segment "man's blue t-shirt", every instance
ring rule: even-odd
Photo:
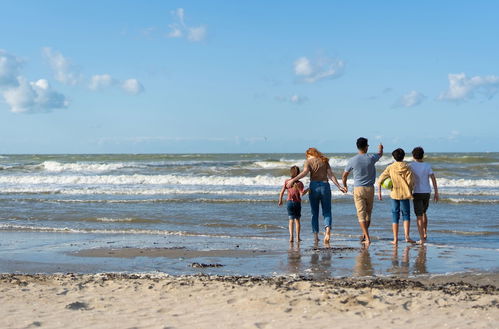
[[[374,186],[376,175],[375,164],[380,158],[379,154],[358,154],[350,159],[346,167],[345,168],[345,172],[353,172],[354,184],[355,187],[368,186]]]

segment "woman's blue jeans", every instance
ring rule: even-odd
[[[332,222],[331,207],[331,191],[329,183],[325,182],[317,181],[311,181],[310,186],[309,199],[311,208],[312,216],[312,229],[314,233],[319,233],[319,204],[322,208],[322,212],[324,220],[324,227],[331,227]]]
[[[400,213],[402,213],[402,217],[404,221],[410,221],[410,201],[409,199],[399,200],[391,199],[392,222],[394,224],[398,224],[399,222],[400,217]]]

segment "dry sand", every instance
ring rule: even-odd
[[[281,277],[264,278],[252,277],[185,276],[104,274],[88,275],[27,275],[5,274],[0,276],[0,328],[327,328],[355,328],[363,326],[373,328],[497,328],[499,321],[499,291],[497,287],[498,274],[460,277],[439,277],[437,281],[430,279],[423,281],[388,279],[332,279],[324,281],[311,281],[305,278]]]

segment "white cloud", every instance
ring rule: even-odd
[[[69,103],[64,95],[51,89],[51,88],[47,80],[41,79],[35,82],[28,82],[24,77],[18,77],[18,86],[16,87],[9,88],[3,92],[3,95],[7,104],[11,107],[11,111],[17,113],[30,113],[49,112],[54,109],[63,108],[68,108]]]
[[[462,101],[470,99],[474,97],[475,93],[480,93],[489,98],[493,97],[499,90],[499,76],[490,75],[488,76],[477,76],[468,78],[465,73],[458,74],[448,74],[449,86],[448,90],[440,94],[438,98],[439,100]]]
[[[128,93],[136,95],[144,91],[144,87],[142,85],[138,80],[134,79],[128,79],[124,81],[123,81],[121,85],[122,89]]]
[[[178,19],[181,25],[185,26],[184,20],[185,14],[185,10],[183,8],[179,8],[172,12]]]
[[[117,82],[108,74],[103,74],[101,75],[96,75],[92,76],[92,77],[89,84],[89,88],[92,90],[100,90],[113,85]]]
[[[416,106],[420,104],[424,101],[426,97],[421,93],[414,90],[413,90],[408,93],[404,95],[395,103],[394,107],[404,107],[408,108]]]
[[[308,98],[304,96],[300,96],[296,94],[291,95],[293,96],[277,96],[276,95],[275,100],[282,102],[289,102],[295,104],[302,104],[307,101],[308,101]]]
[[[303,96],[300,96],[295,94],[290,97],[290,101],[293,103],[297,104],[301,104],[308,100],[308,98]]]
[[[185,36],[188,40],[194,42],[198,42],[202,41],[206,38],[207,32],[206,26],[199,26],[195,27],[189,26],[185,24],[185,11],[183,8],[179,8],[171,12],[172,15],[176,21],[175,23],[169,24],[170,32],[166,35],[170,38],[180,38]]]
[[[299,57],[294,63],[294,71],[296,75],[301,77],[305,82],[310,83],[314,83],[320,80],[329,78],[330,79],[338,77],[342,74],[344,69],[345,65],[344,61],[337,59],[333,60],[325,57],[320,58],[314,61],[309,60],[307,57]]]
[[[300,75],[307,76],[312,74],[313,72],[310,62],[306,57],[302,57],[295,61],[294,66],[295,73],[296,75]]]
[[[5,50],[0,49],[0,87],[13,86],[18,86],[18,81],[17,79],[20,74],[21,66],[22,68],[23,61],[17,57],[4,51]]]
[[[124,91],[130,94],[137,95],[144,91],[143,85],[136,79],[132,78],[122,81],[114,78],[108,74],[93,75],[88,86],[90,89],[95,91],[104,89],[109,87],[118,86]]]
[[[46,59],[48,60],[49,64],[54,72],[54,78],[58,81],[65,84],[70,85],[76,85],[81,78],[74,67],[69,61],[68,59],[63,56],[60,52],[53,50],[49,47],[45,47],[41,50]]]
[[[174,24],[170,24],[169,26],[171,30],[168,34],[168,37],[173,38],[179,38],[183,36],[183,33],[181,29]]]
[[[188,28],[189,33],[188,34],[188,40],[195,42],[198,42],[204,40],[206,36],[207,32],[207,30],[205,26],[198,26],[200,27],[196,27]]]

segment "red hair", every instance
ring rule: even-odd
[[[307,149],[306,154],[306,156],[312,156],[318,158],[324,163],[330,162],[329,161],[329,159],[325,156],[318,150],[316,148],[310,147],[312,148]]]

